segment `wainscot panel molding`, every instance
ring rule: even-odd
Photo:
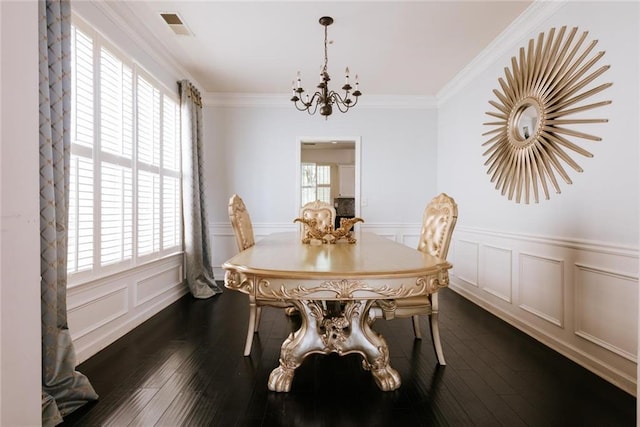
[[[637,363],[637,341],[629,340],[625,337],[632,330],[637,338],[637,323],[631,318],[614,315],[617,311],[628,312],[638,312],[638,281],[637,277],[611,271],[601,268],[592,267],[575,263],[575,276],[576,294],[575,309],[576,323],[575,334],[595,343],[632,361]],[[592,316],[595,311],[600,316]],[[601,284],[606,283],[606,288]]]
[[[480,246],[479,242],[462,239],[455,239],[455,229],[453,237],[452,236],[450,255],[450,261],[457,259],[463,260],[465,261],[458,265],[454,265],[457,278],[462,281],[471,286],[478,287],[479,267],[480,263],[479,258],[480,250]]]
[[[78,364],[86,360],[187,293],[188,289],[184,283],[183,254],[176,254],[157,261],[146,263],[136,268],[77,285],[68,288],[67,302],[69,327],[74,343]]]
[[[485,259],[480,262],[483,267],[483,272],[480,282],[480,287],[484,290],[509,303],[513,302],[512,301],[512,250],[489,245],[483,245],[482,255]]]
[[[564,327],[564,261],[536,255],[520,252],[519,285],[519,299],[521,308],[559,327]]]
[[[453,234],[452,249],[449,258],[453,265],[450,288],[538,340],[631,394],[636,396],[636,384],[638,333],[638,249],[609,242],[599,242],[502,232],[458,226]],[[475,270],[483,273],[475,280]]]
[[[237,253],[237,247],[233,230],[230,223],[214,222],[210,222],[209,227],[212,251],[212,263],[216,280],[222,280],[224,277],[224,271],[221,267],[222,264]],[[374,233],[416,249],[420,233],[421,224],[417,223],[410,224],[392,223],[358,223],[355,227],[356,232],[360,230]],[[298,224],[288,223],[253,223],[254,234],[256,242],[266,235],[277,232],[300,231]]]

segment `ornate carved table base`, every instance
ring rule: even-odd
[[[368,317],[369,309],[374,300],[325,301],[307,300],[294,300],[293,302],[300,310],[302,323],[300,329],[290,335],[284,342],[281,348],[280,365],[270,373],[268,388],[273,391],[282,392],[290,391],[294,371],[308,355],[315,353],[329,354],[333,352],[343,355],[359,352],[363,357],[363,368],[370,370],[379,388],[384,391],[391,391],[396,389],[402,384],[398,372],[390,366],[388,346],[383,337],[371,329]]]

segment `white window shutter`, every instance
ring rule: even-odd
[[[160,195],[160,188],[159,175],[154,173],[139,170],[138,177],[137,221],[137,228],[138,256],[142,256],[147,255],[159,250],[160,236],[160,205],[159,201]]]
[[[68,274],[79,273],[82,280],[100,277],[181,251],[182,239],[180,185],[180,114],[178,102],[151,77],[145,75],[97,33],[89,28],[85,33],[72,24],[72,130],[70,176],[68,237]]]

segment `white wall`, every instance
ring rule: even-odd
[[[39,161],[38,102],[38,6],[36,2],[0,2],[0,91],[2,95],[0,109],[0,357],[0,426],[33,426],[41,424],[41,354],[39,248],[39,196],[38,167]]]
[[[225,106],[209,106],[204,108],[205,168],[206,192],[213,252],[214,266],[218,267],[236,251],[227,214],[228,199],[234,193],[239,193],[249,210],[257,237],[271,231],[286,229],[296,230],[292,222],[299,212],[296,203],[296,174],[299,163],[298,137],[361,137],[361,216],[365,221],[361,228],[383,229],[385,233],[402,241],[403,230],[409,225],[413,229],[419,227],[424,207],[436,192],[436,111],[432,108],[361,108],[357,106],[346,114],[335,113],[327,119],[299,112],[291,105],[245,107]],[[222,279],[222,271],[217,267],[216,277]]]
[[[508,43],[506,53],[489,58],[484,68],[475,67],[473,76],[451,94],[444,94],[438,109],[438,190],[454,196],[459,205],[459,219],[451,252],[454,265],[453,288],[556,349],[634,394],[636,385],[638,286],[638,142],[639,4],[635,2],[570,2],[539,23],[522,38],[502,37]],[[610,64],[611,68],[597,81],[614,83],[596,100],[611,99],[612,105],[598,109],[592,116],[608,118],[610,123],[584,125],[579,129],[602,137],[602,142],[578,142],[595,156],[574,158],[585,170],[580,174],[570,170],[573,185],[560,183],[562,192],[536,204],[517,204],[495,190],[486,171],[482,133],[490,129],[481,123],[491,120],[485,113],[493,108],[487,102],[496,98],[491,91],[499,87],[498,80],[520,47],[540,33],[563,25],[589,31],[588,41],[599,39],[596,49],[607,51],[597,66]]]

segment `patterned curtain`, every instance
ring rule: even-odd
[[[63,417],[90,401],[97,400],[98,396],[86,377],[75,370],[76,360],[74,348],[67,324],[66,296],[67,278],[67,221],[70,150],[70,107],[71,103],[70,56],[70,5],[68,0],[39,0],[39,79],[40,107],[39,111],[40,195],[41,280],[42,370],[42,426],[53,426],[61,423]]]
[[[180,95],[182,135],[182,188],[184,232],[184,246],[186,262],[186,275],[189,288],[193,296],[197,298],[207,298],[222,292],[221,288],[215,283],[211,261],[206,208],[204,197],[203,159],[202,148],[202,104],[199,91],[187,80],[179,81]]]

